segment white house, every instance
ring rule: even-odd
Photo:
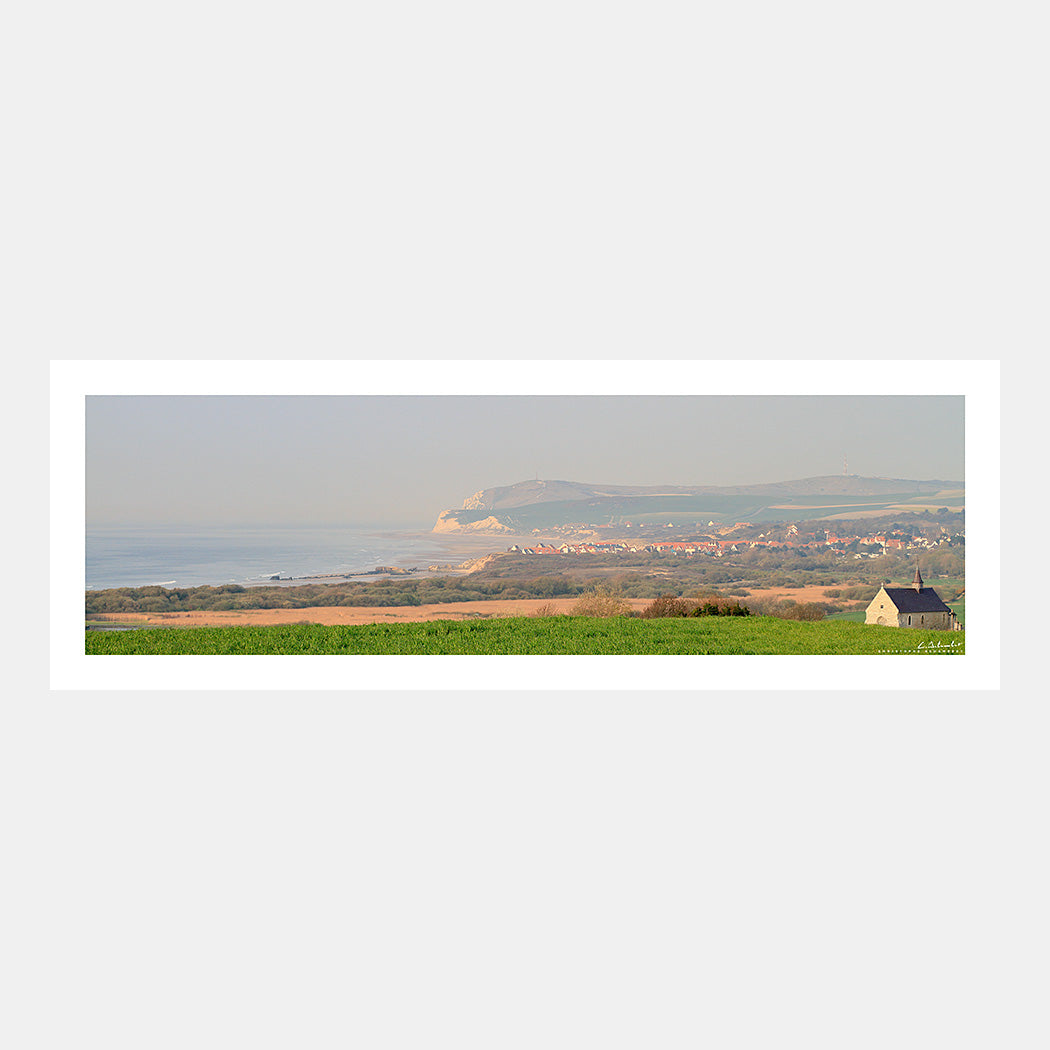
[[[865,623],[896,627],[907,627],[938,630],[957,630],[962,629],[954,614],[933,588],[924,586],[918,566],[911,587],[882,587],[867,608]]]

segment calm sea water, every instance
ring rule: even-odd
[[[426,567],[430,563],[448,561],[448,552],[438,543],[416,534],[383,533],[359,528],[327,528],[205,529],[167,527],[163,528],[100,528],[86,530],[86,589],[159,584],[182,587],[229,583],[248,584],[279,574],[283,578],[332,573],[364,572],[382,565]]]

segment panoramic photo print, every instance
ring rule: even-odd
[[[966,622],[964,396],[902,395],[533,395],[286,395],[106,394],[85,397],[85,653],[89,655],[546,655],[964,655]]]

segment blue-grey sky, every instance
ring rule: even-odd
[[[449,396],[148,396],[89,396],[86,400],[86,517],[88,525],[143,524],[289,525],[370,524],[429,529],[442,509],[457,507],[476,490],[535,478],[614,484],[734,485],[843,473],[844,456],[850,473],[916,479],[964,479],[964,398],[956,396]]]

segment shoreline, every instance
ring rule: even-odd
[[[409,540],[420,543],[433,543],[443,549],[439,552],[432,552],[423,557],[410,555],[397,555],[390,558],[388,567],[397,571],[381,572],[383,565],[351,574],[327,573],[274,580],[252,580],[241,585],[250,588],[272,586],[292,587],[305,585],[354,583],[391,578],[406,579],[420,579],[449,575],[462,575],[471,571],[468,564],[492,555],[505,553],[520,537],[488,536],[449,536],[427,532],[384,530],[369,534],[382,539]]]
[[[359,568],[351,572],[339,571],[350,560],[339,551],[338,543],[332,544],[316,558],[300,558],[297,575],[272,579],[240,573],[231,565],[229,569],[216,566],[214,572],[204,565],[180,572],[179,564],[165,564],[166,574],[159,566],[155,574],[144,570],[141,582],[124,582],[125,573],[92,570],[93,581],[109,576],[111,582],[85,582],[85,592],[92,593],[129,587],[160,586],[170,589],[190,589],[203,586],[216,587],[233,584],[250,588],[273,586],[281,587],[358,582],[385,579],[391,576],[418,579],[441,575],[457,575],[469,571],[465,563],[503,552],[515,542],[520,542],[520,536],[485,534],[448,535],[424,529],[362,528],[346,526],[348,544],[371,547],[374,561],[357,561]],[[383,567],[398,570],[390,573],[376,572]],[[334,527],[323,526],[325,532],[339,531]],[[416,572],[404,572],[411,567]]]

